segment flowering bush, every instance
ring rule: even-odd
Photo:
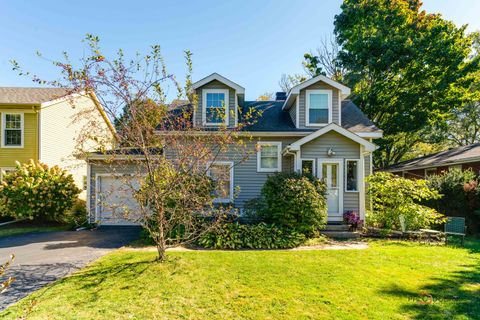
[[[81,191],[75,184],[72,176],[65,171],[56,166],[49,168],[47,165],[32,161],[30,163],[22,164],[18,163],[15,171],[5,174],[2,182],[0,185],[0,207],[3,207],[3,214],[19,219],[34,219],[46,221],[53,221],[62,222],[67,211],[72,207]]]
[[[343,217],[343,219],[344,223],[350,225],[352,229],[357,229],[361,224],[362,226],[363,222],[360,218],[359,214],[355,211],[352,211],[351,210],[344,212]]]

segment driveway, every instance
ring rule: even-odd
[[[34,291],[81,268],[90,262],[117,248],[121,247],[138,238],[140,229],[136,227],[109,227],[95,230],[38,233],[15,236],[0,239],[0,262],[5,262],[11,254],[15,254],[15,262],[11,269],[7,271],[7,276],[14,276],[16,279],[8,290],[0,295],[0,311]]]

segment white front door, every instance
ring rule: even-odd
[[[319,159],[318,172],[319,178],[325,182],[327,186],[327,202],[328,220],[335,221],[342,220],[343,216],[343,163],[341,160],[331,159]]]

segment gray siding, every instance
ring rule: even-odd
[[[214,80],[197,89],[196,92],[198,99],[198,110],[195,110],[195,126],[199,127],[203,126],[202,118],[203,98],[202,93],[202,89],[229,89],[229,100],[228,104],[229,112],[229,126],[231,127],[235,126],[236,102],[236,97],[235,90],[229,87],[218,80]]]
[[[310,142],[307,143],[301,147],[301,158],[311,158],[316,159],[323,158],[327,158],[327,152],[329,148],[333,149],[336,154],[330,158],[335,159],[360,159],[360,148],[359,144],[335,132],[331,131]],[[343,210],[359,210],[359,192],[344,192],[343,197]]]
[[[306,88],[301,90],[299,96],[299,128],[313,128],[306,126],[306,90],[323,89],[332,90],[332,121],[339,124],[339,90],[323,82],[318,82]],[[290,107],[294,108],[295,104]]]
[[[374,172],[371,172],[371,166],[370,168],[373,159],[372,158],[372,153],[370,153],[367,157],[366,155],[364,159],[365,167],[365,179],[370,175]],[[371,205],[370,198],[367,192],[368,190],[368,183],[365,182],[365,206],[366,210],[371,210]]]
[[[298,139],[292,138],[260,138],[246,143],[247,148],[250,152],[248,159],[236,165],[234,169],[234,183],[235,187],[240,188],[234,203],[235,207],[242,207],[245,201],[258,197],[263,186],[268,176],[273,173],[257,172],[257,155],[254,151],[255,147],[257,141],[282,141],[282,150],[286,146]],[[282,161],[282,169],[288,169],[293,166],[293,156],[291,160],[283,158]],[[232,159],[231,155],[225,155],[226,159]],[[236,160],[238,157],[232,157]]]

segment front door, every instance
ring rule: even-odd
[[[343,199],[342,194],[343,176],[342,163],[340,160],[326,159],[320,159],[319,162],[319,171],[318,169],[319,178],[325,182],[327,186],[327,202],[328,220],[334,221],[338,221],[342,219],[342,203]]]

